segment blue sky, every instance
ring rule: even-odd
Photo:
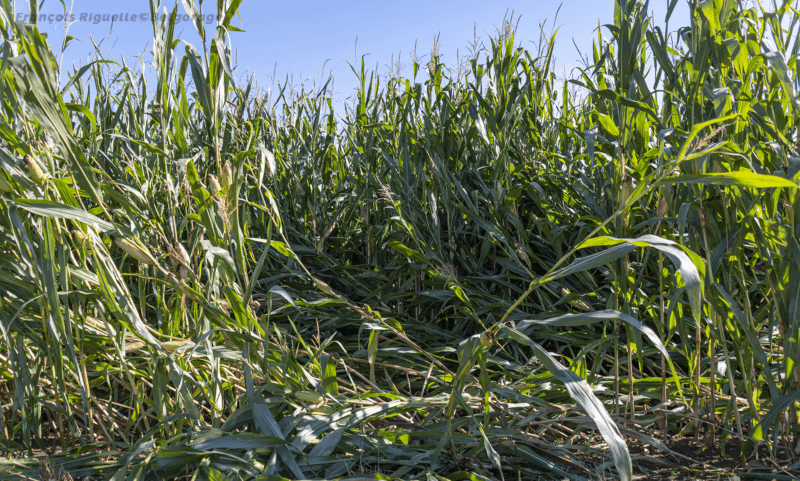
[[[565,75],[580,62],[574,43],[586,54],[590,53],[598,24],[612,23],[613,1],[571,0],[508,0],[350,1],[280,1],[244,0],[234,24],[247,32],[231,34],[234,59],[241,77],[253,74],[261,87],[270,87],[273,71],[281,80],[292,75],[295,84],[302,81],[311,86],[325,65],[325,75],[333,71],[338,104],[355,91],[356,79],[347,62],[355,64],[362,55],[367,54],[366,64],[385,74],[393,56],[405,65],[404,75],[411,76],[410,53],[417,43],[417,53],[427,60],[435,37],[439,36],[440,52],[445,63],[455,64],[458,54],[465,55],[476,33],[484,42],[513,10],[515,20],[519,17],[517,39],[525,47],[533,49],[539,37],[540,23],[547,21],[546,32],[551,30],[556,13],[561,5],[555,25],[559,28],[555,52],[558,75]],[[106,58],[127,59],[129,66],[142,65],[134,58],[141,55],[145,61],[151,60],[152,29],[150,21],[129,21],[133,14],[149,13],[149,2],[145,0],[114,2],[94,0],[73,0],[71,10],[77,21],[70,26],[69,34],[76,38],[65,51],[61,65],[68,68],[86,63],[93,49],[91,39],[98,43]],[[39,24],[40,31],[47,32],[53,51],[60,52],[64,34],[64,23],[57,21],[64,8],[58,0],[45,0],[40,12],[48,15],[48,20]],[[199,38],[190,22],[183,22],[176,27],[176,35],[201,49]],[[688,8],[685,0],[680,0],[670,22],[670,30],[688,24]],[[650,8],[658,24],[663,25],[667,0],[652,0]],[[29,12],[29,7],[25,0],[16,0],[17,13]],[[214,13],[216,1],[206,0],[203,13]],[[113,14],[127,15],[128,22],[110,22]],[[170,9],[175,5],[174,1],[165,3]],[[607,29],[601,29],[605,38],[609,36]],[[185,13],[179,0],[179,13]]]

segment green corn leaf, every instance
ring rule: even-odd
[[[554,359],[538,344],[520,332],[507,326],[500,326],[501,331],[515,341],[531,347],[535,356],[551,374],[564,384],[570,395],[586,412],[595,423],[609,447],[620,477],[623,481],[630,481],[632,477],[632,465],[627,446],[618,428],[606,410],[604,405],[597,399],[588,383],[574,372],[564,367]]]

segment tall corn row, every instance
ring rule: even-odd
[[[635,474],[624,437],[663,448],[654,437],[692,436],[699,443],[740,441],[732,456],[746,458],[756,444],[766,443],[778,459],[793,457],[798,443],[800,246],[798,226],[797,85],[798,13],[787,1],[769,11],[730,0],[691,1],[691,24],[672,32],[648,16],[648,3],[615,0],[613,23],[599,30],[590,65],[562,83],[554,74],[554,33],[541,33],[535,51],[526,50],[509,22],[459,68],[446,65],[435,50],[424,64],[414,57],[411,77],[381,77],[360,61],[351,67],[359,88],[343,112],[333,112],[333,79],[313,88],[280,84],[270,92],[241,82],[231,62],[231,33],[240,2],[217,0],[214,31],[203,24],[203,4],[184,0],[203,45],[192,46],[173,37],[177,10],[152,0],[154,77],[101,56],[61,81],[55,56],[35,24],[18,23],[8,2],[2,2],[3,57],[0,66],[0,290],[0,417],[4,446],[32,457],[35,449],[60,452],[50,460],[75,476],[121,479],[192,476],[223,479],[336,477],[381,472],[397,477],[449,476],[593,478],[603,469],[626,481]],[[29,456],[0,473],[13,477],[38,462]],[[571,448],[583,444],[587,457]]]

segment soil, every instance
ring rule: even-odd
[[[777,451],[777,459],[772,459],[767,446],[760,446],[757,453],[750,450],[745,463],[739,458],[740,444],[738,440],[730,439],[726,442],[724,455],[719,442],[715,444],[696,442],[690,437],[676,437],[668,440],[665,444],[672,453],[663,451],[632,438],[626,437],[634,468],[634,480],[673,481],[696,480],[740,481],[753,480],[800,480],[800,461],[790,461],[789,452],[784,448]],[[74,481],[69,475],[56,467],[45,463],[25,474],[23,480]],[[47,438],[45,442],[50,455],[61,452],[60,440],[56,438]],[[3,457],[25,457],[26,453],[17,453],[5,452]],[[36,457],[49,455],[39,449],[34,449],[33,453]],[[653,433],[655,438],[662,440],[661,434]]]
[[[628,446],[633,460],[635,479],[645,480],[717,480],[752,479],[769,480],[773,479],[780,481],[794,479],[800,480],[800,464],[789,460],[788,452],[784,449],[777,452],[777,459],[771,459],[767,446],[761,446],[757,453],[751,450],[746,460],[739,459],[740,445],[739,440],[727,440],[724,455],[719,443],[705,445],[690,438],[677,438],[666,442],[667,447],[676,454],[674,455],[629,439]]]

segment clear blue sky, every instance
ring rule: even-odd
[[[573,40],[585,55],[590,53],[598,24],[612,23],[613,1],[571,0],[476,0],[380,0],[339,2],[335,1],[280,1],[244,0],[233,24],[247,32],[231,34],[234,57],[240,77],[253,72],[261,87],[269,87],[273,70],[281,80],[290,74],[296,83],[304,81],[311,85],[323,66],[334,74],[337,103],[353,93],[357,81],[346,62],[356,63],[356,37],[358,57],[367,53],[366,64],[384,75],[392,58],[400,54],[406,76],[411,76],[410,53],[417,41],[417,52],[427,60],[435,36],[439,35],[440,49],[445,63],[455,64],[457,50],[464,56],[477,28],[477,35],[485,41],[513,10],[515,19],[520,16],[516,38],[524,47],[532,48],[539,37],[539,24],[546,21],[549,32],[560,4],[556,25],[559,29],[555,52],[558,75],[563,75],[580,63]],[[106,58],[127,59],[129,66],[142,66],[134,57],[141,55],[145,61],[151,60],[152,29],[150,21],[121,22],[99,21],[80,21],[81,14],[100,15],[149,13],[149,2],[145,0],[114,2],[95,0],[73,0],[72,11],[77,21],[70,26],[69,33],[77,39],[67,47],[63,60],[63,67],[79,66],[86,63],[93,49],[91,39],[98,43]],[[39,25],[40,30],[47,33],[54,51],[59,52],[64,36],[64,22],[58,22],[56,16],[64,11],[59,0],[45,0],[40,13],[54,16]],[[670,30],[688,24],[688,8],[685,0],[680,1],[670,21]],[[183,21],[176,29],[176,35],[202,49],[193,25]],[[663,25],[667,0],[652,0],[650,8],[657,23]],[[204,13],[215,13],[216,0],[205,0]],[[17,13],[29,12],[26,0],[16,0]],[[608,29],[602,29],[603,36],[609,38]],[[170,9],[175,5],[174,1],[165,3]],[[185,13],[179,0],[179,13]],[[68,8],[71,0],[64,0]]]

